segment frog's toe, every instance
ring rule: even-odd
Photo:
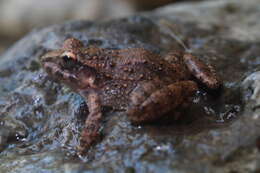
[[[195,77],[204,84],[210,89],[217,89],[221,86],[221,82],[213,67],[204,63],[194,56],[190,54],[185,54],[183,57],[183,59],[187,67],[193,76]]]

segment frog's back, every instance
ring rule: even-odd
[[[141,48],[131,48],[133,49],[118,50],[117,54],[109,60],[114,64],[114,68],[109,71],[109,76],[113,76],[111,80],[106,81],[102,91],[103,104],[116,108],[123,109],[129,104],[129,95],[137,85],[141,82],[154,80],[155,81],[160,81],[163,85],[167,85],[181,80],[185,80],[187,77],[185,73],[185,68],[180,64],[171,64],[165,60],[160,56],[151,52]]]
[[[126,78],[128,79],[137,81],[158,79],[164,81],[162,82],[171,83],[177,81],[184,80],[188,78],[187,70],[185,66],[179,62],[172,64],[167,61],[157,54],[151,52],[142,48],[132,48],[130,49],[120,50],[118,54],[117,61],[117,67],[115,73],[122,78]]]

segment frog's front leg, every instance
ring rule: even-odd
[[[216,89],[220,87],[221,83],[221,82],[215,71],[213,67],[209,65],[207,65],[194,56],[190,54],[184,54],[183,59],[183,61],[186,65],[191,74],[204,84],[210,89]]]
[[[86,97],[87,99],[87,103],[89,111],[89,114],[85,122],[85,125],[81,133],[80,139],[80,143],[78,148],[79,154],[84,154],[84,152],[100,138],[100,132],[102,115],[101,108],[101,102],[98,93],[94,92],[90,92],[89,94],[88,92]],[[86,95],[86,94],[85,93],[82,95]]]
[[[127,111],[128,116],[131,121],[136,124],[156,121],[157,120],[167,113],[179,107],[181,107],[190,102],[190,99],[195,93],[198,89],[196,82],[186,80],[188,81],[182,81],[171,84],[158,89],[156,83],[152,82],[153,81],[148,82],[140,83],[136,88],[131,94],[130,101],[131,103]]]

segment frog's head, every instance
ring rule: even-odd
[[[40,59],[42,65],[45,70],[49,75],[50,76],[56,80],[61,81],[74,88],[74,89],[93,88],[95,87],[97,80],[96,82],[97,76],[97,72],[93,68],[86,65],[79,61],[77,57],[80,56],[80,49],[83,48],[83,44],[80,41],[73,38],[70,38],[64,42],[62,49],[56,50],[51,51],[42,56]]]

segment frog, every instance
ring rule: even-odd
[[[100,139],[103,119],[102,107],[106,106],[125,111],[128,118],[133,124],[139,124],[154,123],[170,115],[177,120],[181,114],[180,110],[188,108],[199,89],[199,86],[203,86],[210,90],[216,90],[221,87],[222,83],[214,68],[190,53],[183,51],[171,51],[164,56],[150,51],[143,48],[137,48],[117,49],[101,48],[93,46],[84,46],[83,42],[73,37],[65,40],[61,48],[56,50],[52,50],[43,55],[40,59],[43,68],[52,79],[66,85],[85,99],[89,111],[83,128],[80,134],[79,143],[77,150],[79,154],[85,153],[94,144]]]

